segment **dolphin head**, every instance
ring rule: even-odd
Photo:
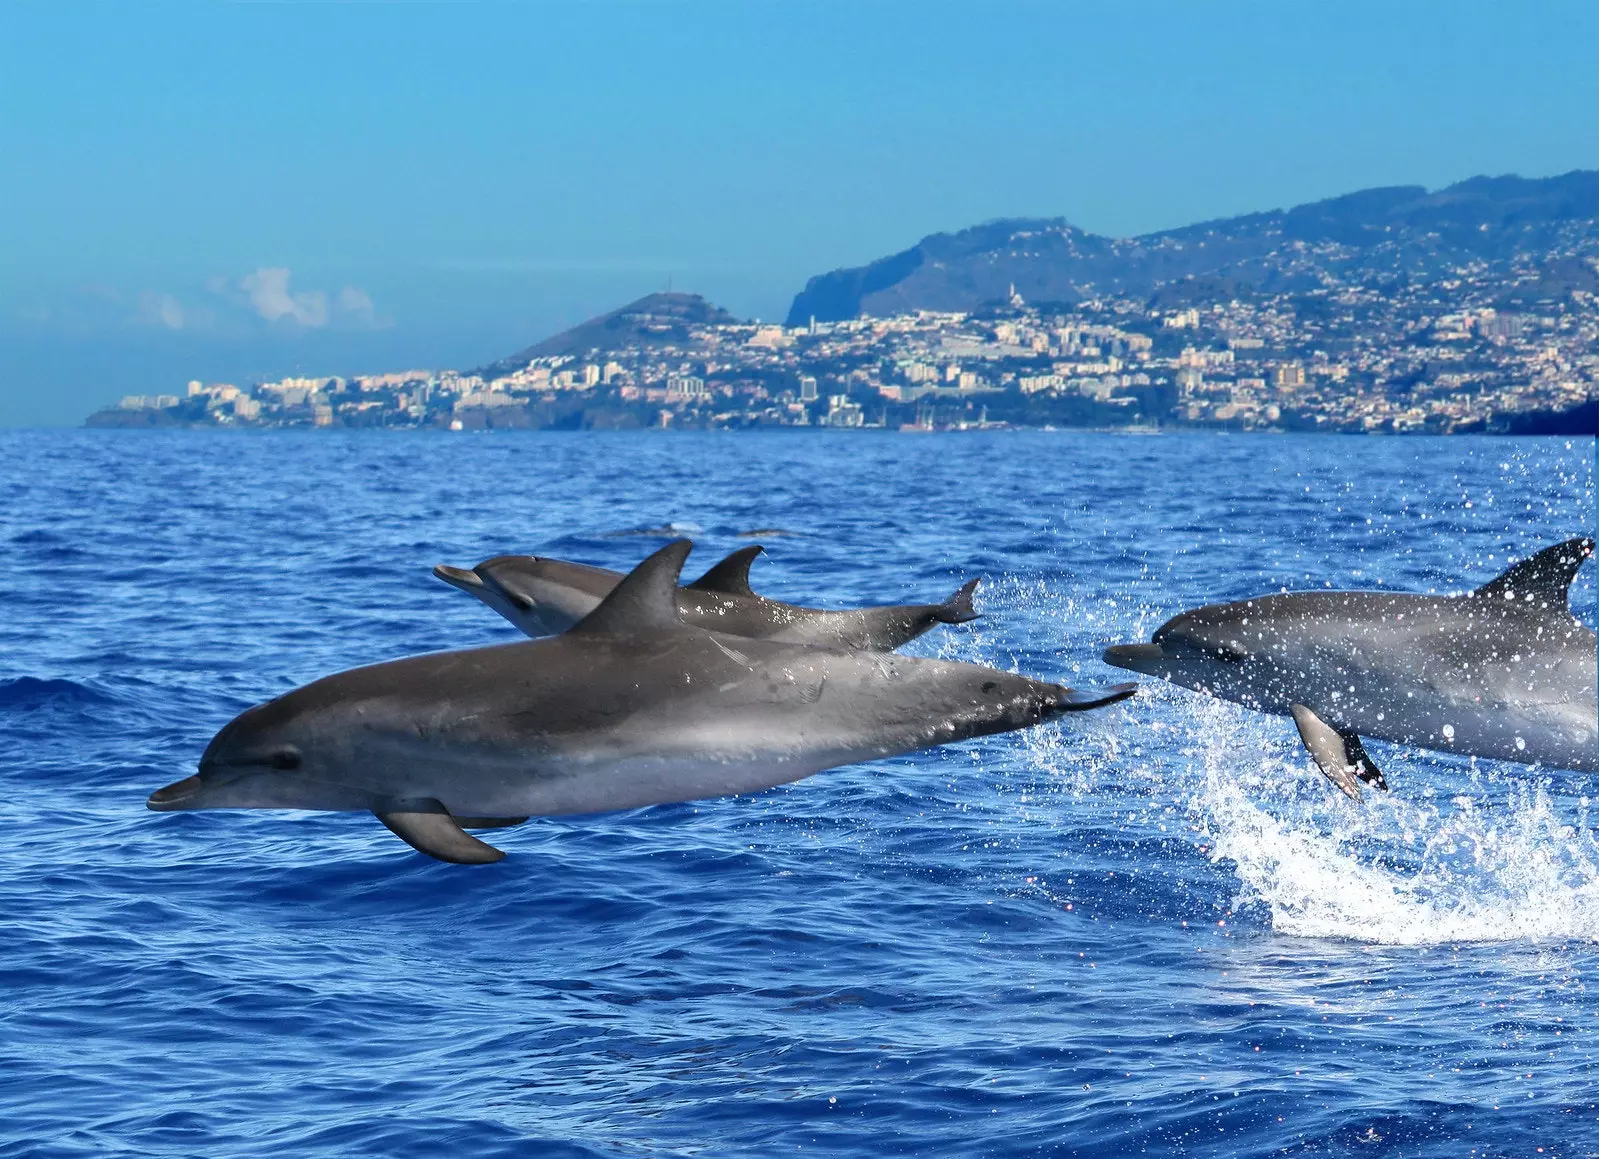
[[[528,610],[512,600],[497,586],[488,584],[477,571],[440,564],[433,567],[433,573],[436,577],[453,586],[472,595],[527,634],[534,636],[548,634],[541,625],[523,622],[528,619]]]
[[[528,555],[513,555],[490,558],[477,566],[473,572],[483,587],[473,592],[531,637],[563,633],[593,610],[621,579],[616,573],[595,567]]]
[[[1227,699],[1248,702],[1258,697],[1263,667],[1272,665],[1272,633],[1261,631],[1259,611],[1253,600],[1230,604],[1213,605],[1180,614],[1159,628],[1148,644],[1112,645],[1102,656],[1106,663]]]
[[[329,728],[328,712],[302,689],[245,711],[225,726],[205,748],[196,774],[158,790],[147,799],[147,807],[158,812],[222,808],[294,808],[324,810],[369,808],[371,796],[357,786],[341,783],[335,768],[348,760],[336,733]]]

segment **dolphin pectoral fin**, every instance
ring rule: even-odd
[[[514,827],[523,824],[530,818],[526,816],[520,817],[454,817],[455,822],[463,829],[494,829]]]
[[[1362,800],[1361,783],[1366,782],[1386,791],[1387,785],[1382,773],[1366,752],[1358,736],[1338,730],[1322,720],[1309,708],[1300,704],[1293,704],[1291,711],[1303,743],[1324,775],[1353,800]]]
[[[505,855],[502,851],[466,833],[458,820],[450,815],[439,802],[431,800],[402,802],[395,810],[374,811],[375,816],[392,832],[418,851],[443,861],[459,864],[486,864],[501,860]]]
[[[1094,709],[1115,703],[1134,695],[1138,686],[1134,683],[1121,683],[1113,685],[1083,688],[1064,688],[1057,700],[1057,708],[1062,711],[1082,711]]]
[[[1348,762],[1354,767],[1356,775],[1364,782],[1386,792],[1388,787],[1383,773],[1366,751],[1358,735],[1352,734],[1341,734],[1343,738]]]
[[[766,550],[762,545],[752,545],[735,551],[715,565],[697,580],[685,586],[695,590],[739,596],[757,598],[750,585],[749,574],[752,561]]]

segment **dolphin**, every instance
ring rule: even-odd
[[[737,550],[678,592],[678,608],[685,622],[718,632],[745,637],[877,651],[891,651],[939,624],[959,624],[977,618],[971,599],[979,581],[973,578],[941,604],[882,606],[832,612],[786,604],[760,596],[750,587],[749,568],[765,548],[756,545]],[[489,559],[470,570],[441,565],[434,567],[436,577],[474,595],[532,638],[563,632],[593,610],[622,581],[622,573],[588,565],[535,556],[507,555]]]
[[[1199,608],[1179,615],[1154,632],[1151,644],[1115,645],[1104,653],[1105,662],[1263,711],[1293,717],[1301,738],[1320,770],[1351,798],[1360,799],[1362,781],[1386,789],[1386,779],[1360,741],[1367,737],[1439,751],[1580,771],[1599,768],[1599,693],[1596,689],[1596,636],[1568,608],[1569,585],[1596,545],[1592,538],[1575,538],[1542,550],[1472,592],[1451,596],[1356,591],[1288,593]]]
[[[243,712],[213,737],[194,775],[151,794],[149,809],[276,808],[370,811],[414,849],[448,862],[497,862],[503,853],[465,830],[517,824],[534,815],[582,814],[758,791],[833,767],[1033,725],[1066,712],[1097,708],[1132,695],[1134,684],[1080,691],[977,665],[728,636],[686,623],[678,611],[677,584],[690,544],[680,539],[649,556],[573,629],[552,638],[418,656],[336,673]]]

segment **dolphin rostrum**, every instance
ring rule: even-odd
[[[341,672],[245,711],[216,734],[201,759],[198,774],[155,792],[150,809],[273,808],[370,811],[412,847],[444,861],[492,862],[504,855],[464,830],[516,824],[533,815],[581,814],[757,791],[833,767],[1033,725],[1062,713],[1099,707],[1132,695],[1134,684],[1080,691],[977,665],[728,636],[688,625],[679,614],[676,582],[691,545],[680,539],[646,559],[570,632],[546,639],[419,656]]]
[[[1472,592],[1455,596],[1333,591],[1270,595],[1183,612],[1156,631],[1150,644],[1113,646],[1103,654],[1106,662],[1266,712],[1292,716],[1306,747],[1323,773],[1351,798],[1359,798],[1361,781],[1386,789],[1385,778],[1361,743],[1362,736],[1442,751],[1580,771],[1599,768],[1599,692],[1596,688],[1596,636],[1568,608],[1569,585],[1595,546],[1593,538],[1575,538],[1545,549]]]
[[[971,579],[942,604],[869,607],[843,611],[821,611],[780,602],[757,595],[750,586],[749,566],[764,549],[757,545],[737,550],[678,592],[679,613],[688,624],[727,634],[787,642],[890,652],[938,624],[961,624],[977,617],[971,599],[979,580]],[[592,611],[622,581],[623,574],[603,568],[542,557],[509,555],[490,558],[471,570],[441,565],[434,568],[435,576],[479,598],[531,638],[563,632]]]

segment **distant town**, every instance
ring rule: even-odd
[[[182,393],[130,397],[90,418],[90,426],[148,426],[664,429],[779,427],[874,428],[919,431],[1016,427],[1173,428],[1391,433],[1442,433],[1552,429],[1599,398],[1599,312],[1586,294],[1545,313],[1516,313],[1350,292],[1328,298],[1326,313],[1312,316],[1268,302],[1161,311],[1130,300],[1087,301],[1068,310],[1033,308],[1016,296],[974,313],[921,312],[790,327],[698,318],[721,313],[691,294],[656,294],[608,317],[616,344],[542,355],[486,372],[416,369],[352,376],[309,376],[254,383],[189,382]]]
[[[659,292],[481,368],[301,376],[266,382],[192,382],[169,394],[127,397],[88,419],[93,426],[687,429],[786,427],[920,431],[1055,427],[1377,433],[1594,432],[1599,405],[1599,172],[1577,171],[1550,179],[1474,178],[1440,191],[1398,186],[1130,239],[1099,238],[1057,219],[1001,221],[927,238],[903,253],[811,278],[782,325],[740,320],[694,294]]]

